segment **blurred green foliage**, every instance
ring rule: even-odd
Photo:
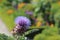
[[[13,40],[15,39],[4,34],[0,34],[0,40]]]
[[[56,27],[54,27],[52,28],[49,27],[47,28],[41,33],[44,34],[47,36],[59,35],[58,34],[58,28]]]
[[[21,9],[17,10],[10,6],[10,7],[7,6],[7,7],[3,4],[8,3],[6,0],[4,0],[1,2],[1,6],[0,7],[1,10],[0,10],[0,16],[7,26],[10,32],[14,27],[15,23],[14,23],[14,20],[17,16],[29,16],[25,14],[25,12],[27,10],[33,11],[34,14],[34,16],[36,13],[38,11],[41,5],[42,2],[46,3],[47,2],[47,0],[32,0],[32,3],[30,3],[24,6],[24,8],[21,8]],[[59,16],[60,16],[60,11],[59,11],[60,5],[58,3],[51,3],[52,4],[52,8],[51,11],[53,13],[55,14],[55,21],[57,18],[60,18]],[[57,31],[57,29],[54,29],[52,28],[52,29],[49,29],[49,30],[47,29],[45,30],[46,32],[43,32],[45,34],[47,33],[47,36],[50,32],[54,32],[49,35],[53,35],[53,33],[55,33],[54,30],[56,30]],[[8,15],[6,12],[7,10],[12,9],[14,10],[14,13],[11,14],[11,15]],[[48,30],[49,32],[46,31],[46,30]],[[40,15],[38,16],[40,18]],[[55,0],[53,0],[54,2]],[[36,3],[35,5],[34,3]],[[34,9],[34,11],[33,10]],[[53,29],[53,31],[52,30]],[[56,33],[57,34],[57,32]],[[57,22],[57,21],[56,21]],[[57,23],[56,23],[57,24]]]
[[[60,35],[50,36],[46,36],[42,34],[37,35],[34,39],[35,40],[60,40]]]
[[[60,40],[59,36],[60,38],[60,36],[58,32],[58,28],[57,27],[53,27],[53,28],[48,27],[44,30],[43,31],[41,34],[37,34],[34,38],[34,40]]]
[[[27,16],[25,12],[26,10],[33,11],[33,14],[36,15],[36,13],[39,9],[41,5],[42,2],[46,3],[48,0],[32,0],[32,2],[28,4],[27,4],[22,8],[17,10],[15,9],[11,6],[9,7],[5,5],[10,3],[6,1],[8,0],[3,0],[0,4],[0,16],[3,21],[4,21],[7,26],[10,32],[14,27],[15,25],[14,21],[17,16],[24,16],[28,17],[28,14]],[[34,37],[34,40],[60,40],[60,35],[58,33],[58,27],[57,29],[58,25],[57,25],[56,26],[56,27],[51,28],[49,27],[45,27],[44,25],[45,29],[42,33],[37,35],[37,36]],[[57,1],[58,0],[51,0],[53,1],[49,0],[51,1],[52,8],[51,9],[51,16],[54,12],[54,17],[56,24],[59,24],[58,23],[57,21],[60,20],[60,6]],[[0,40],[14,40],[14,39],[3,34],[0,34]],[[14,10],[14,13],[10,14],[10,15],[6,13],[8,9],[9,10],[10,9]],[[25,2],[27,0],[22,0]],[[23,40],[25,39],[20,39],[20,38],[18,39]],[[40,18],[40,14],[38,17]],[[32,26],[31,28],[33,28]],[[10,0],[10,1],[11,1],[12,0]],[[17,0],[15,0],[15,1],[16,1]],[[35,29],[35,26],[34,27]],[[28,35],[28,32],[27,33]],[[23,37],[22,36],[22,38],[23,38]]]

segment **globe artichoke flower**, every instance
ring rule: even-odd
[[[26,17],[22,16],[18,16],[15,20],[15,23],[18,25],[14,28],[18,29],[16,31],[21,34],[22,34],[29,28],[31,24],[30,20]]]
[[[30,26],[31,24],[30,20],[26,17],[22,16],[18,16],[15,20],[15,23],[20,25],[21,26],[25,25],[26,26]]]

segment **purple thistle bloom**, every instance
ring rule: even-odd
[[[15,20],[15,23],[20,25],[17,27],[21,28],[19,27],[25,27],[27,30],[31,24],[30,20],[26,17],[22,16],[18,16]]]
[[[31,15],[33,15],[33,12],[26,10],[26,14]]]

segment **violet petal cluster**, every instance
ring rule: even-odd
[[[18,27],[25,27],[27,30],[31,24],[30,20],[26,17],[22,16],[18,16],[15,20],[15,23],[21,25]]]

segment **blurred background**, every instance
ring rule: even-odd
[[[3,24],[7,26],[3,26],[3,28],[0,28],[1,29],[5,28],[5,31],[7,29],[9,33],[8,34],[8,35],[11,34],[12,36],[13,37],[8,37],[8,36],[4,39],[4,37],[5,35],[6,37],[5,32],[3,36],[3,34],[0,34],[1,36],[0,40],[55,40],[60,40],[60,0],[0,0],[0,20],[1,18],[2,22],[0,22],[0,27],[2,27],[1,25]],[[17,28],[16,30],[16,25],[17,27]],[[19,28],[20,28],[19,31],[18,28]],[[19,21],[22,20],[24,21]],[[23,25],[26,24],[25,26]],[[11,32],[12,30],[12,34]],[[21,26],[19,27],[18,26]]]

